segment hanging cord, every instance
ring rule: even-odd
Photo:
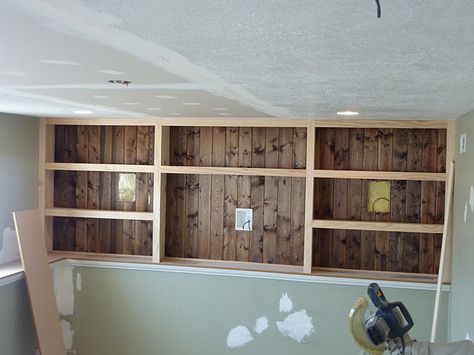
[[[377,7],[377,17],[380,18],[381,18],[381,9],[380,0],[375,0]]]

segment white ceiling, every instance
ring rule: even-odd
[[[474,1],[466,0],[382,0],[382,19],[377,19],[373,0],[108,0],[2,0],[0,6],[0,112],[53,116],[74,116],[73,110],[92,110],[96,116],[113,117],[173,116],[254,117],[270,116],[332,118],[337,110],[358,110],[362,118],[412,118],[429,119],[458,117],[474,108]],[[111,79],[132,81],[129,86],[107,83]]]

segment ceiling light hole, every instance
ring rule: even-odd
[[[74,110],[73,112],[74,114],[83,115],[92,115],[93,113],[93,111],[89,110]]]
[[[345,111],[338,111],[336,114],[340,116],[355,116],[359,115],[359,112],[347,110]]]

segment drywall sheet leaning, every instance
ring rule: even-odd
[[[14,212],[13,215],[18,238],[18,243],[20,248],[21,258],[25,274],[37,335],[41,353],[45,355],[65,355],[66,351],[57,307],[53,287],[53,281],[48,262],[45,241],[41,232],[40,216],[38,210],[27,210],[29,211]]]

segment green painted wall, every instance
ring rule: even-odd
[[[1,247],[3,232],[5,228],[9,227],[13,228],[13,224],[12,211],[17,210],[28,209],[37,207],[38,153],[38,119],[12,115],[0,114],[0,247]]]
[[[35,334],[25,283],[23,279],[4,285],[0,287],[0,354],[5,355],[33,355],[36,342]]]
[[[76,267],[75,273],[81,273],[82,289],[75,294],[75,315],[72,321],[75,333],[74,348],[78,355],[134,354],[139,355],[157,354],[164,355],[285,354],[332,354],[336,355],[359,354],[347,331],[347,315],[354,302],[366,292],[365,287],[239,277],[182,273]],[[429,338],[435,292],[429,291],[387,288],[384,293],[392,300],[402,300],[413,315],[416,325],[412,334],[420,340]],[[282,320],[287,316],[278,311],[279,300],[282,293],[287,293],[294,302],[294,310],[305,309],[313,319],[315,331],[306,344],[298,344],[292,339],[283,337],[276,328],[275,321]],[[242,348],[227,349],[226,341],[229,330],[238,325],[245,325],[251,330],[254,340]],[[270,321],[271,327],[260,335],[255,334],[252,329],[257,318],[265,315]],[[441,319],[447,319],[447,294],[443,295],[441,307]],[[440,326],[440,334],[446,339],[447,321]]]
[[[453,266],[452,287],[450,339],[455,340],[464,339],[468,333],[474,340],[474,260],[473,256],[474,248],[474,215],[471,211],[469,204],[470,185],[474,185],[474,111],[456,120],[455,186],[454,197],[454,228],[453,251]],[[467,133],[467,151],[463,154],[459,154],[459,139],[461,133]],[[467,218],[464,223],[464,213],[467,202]]]

